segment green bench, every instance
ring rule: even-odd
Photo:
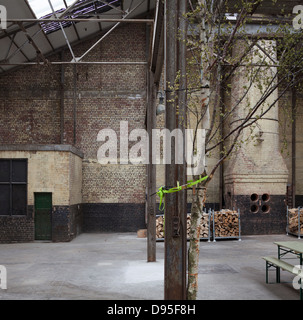
[[[276,268],[276,283],[280,283],[280,270],[288,271],[289,272],[296,276],[300,276],[302,283],[303,275],[303,274],[300,269],[295,267],[294,265],[290,264],[283,260],[279,259],[275,257],[263,257],[263,258],[266,262],[266,282],[268,285],[268,272],[269,268],[273,267]],[[300,291],[300,299],[303,300],[302,288],[301,284]]]

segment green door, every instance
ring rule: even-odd
[[[52,223],[51,219],[52,211],[52,194],[50,193],[35,193],[35,240],[51,240],[52,236],[51,237],[52,231]]]

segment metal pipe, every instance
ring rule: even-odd
[[[61,66],[61,77],[60,104],[60,138],[61,144],[64,144],[64,113],[65,105],[64,101],[65,95],[65,68],[63,64]],[[61,58],[63,61],[64,57],[64,49],[61,53]]]
[[[142,23],[153,24],[155,20],[151,19],[133,19],[113,18],[57,18],[59,19],[54,18],[50,18],[32,19],[30,18],[28,19],[9,18],[5,21],[15,23],[25,22],[32,23],[53,22],[59,22],[57,23],[64,22],[104,22],[123,23],[121,22],[128,23]]]
[[[77,139],[77,65],[74,65],[73,70],[73,84],[74,88],[73,103],[73,142],[76,147]]]
[[[155,40],[156,34],[156,28],[158,21],[159,4],[159,1],[161,0],[157,0],[156,7],[155,17],[155,21],[153,31],[152,43],[151,50],[151,57],[153,57],[154,53]]]
[[[64,64],[68,65],[71,64],[84,65],[88,64],[97,65],[146,65],[149,63],[147,62],[102,62],[98,61],[94,62],[75,62],[71,61],[61,62],[54,62],[48,61],[47,65],[60,65]],[[5,66],[23,66],[36,65],[40,65],[42,66],[47,64],[36,62],[12,63],[0,62],[0,65]]]
[[[294,209],[296,205],[295,197],[296,195],[296,104],[297,96],[296,89],[295,86],[292,90],[292,205]]]

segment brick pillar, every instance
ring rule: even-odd
[[[225,197],[226,207],[232,207],[241,209],[242,234],[265,234],[285,232],[285,223],[286,210],[284,202],[288,177],[288,170],[280,152],[279,137],[278,108],[278,102],[274,106],[253,128],[253,132],[250,128],[245,129],[241,137],[242,143],[241,147],[232,157],[225,168],[224,178],[225,182]],[[247,62],[253,65],[249,67],[240,67],[231,81],[231,106],[235,105],[241,98],[246,90],[249,90],[247,95],[240,103],[230,122],[230,128],[237,126],[247,115],[249,108],[253,108],[261,98],[267,81],[276,75],[277,70],[274,66],[277,59],[275,41],[263,40],[257,43],[264,51],[254,46]],[[269,107],[278,98],[278,90],[274,90],[255,116],[259,115]],[[239,41],[234,49],[234,56],[240,56],[245,48],[243,41]],[[254,80],[250,87],[251,81],[247,78],[252,76],[259,69],[259,75]],[[266,63],[271,65],[271,67],[257,67]],[[251,136],[256,136],[252,141]]]

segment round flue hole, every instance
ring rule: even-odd
[[[253,213],[257,213],[259,211],[259,207],[256,205],[252,205],[251,208],[251,212]]]
[[[266,205],[263,205],[262,208],[262,212],[267,213],[270,211],[270,206]]]
[[[254,201],[258,201],[259,197],[258,194],[255,193],[251,195],[251,201],[256,202]]]
[[[269,201],[270,197],[269,194],[263,194],[262,197],[262,201],[266,202]]]

